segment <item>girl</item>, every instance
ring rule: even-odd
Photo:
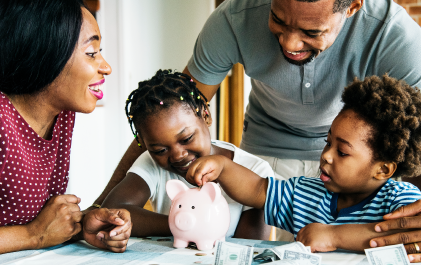
[[[421,171],[421,95],[418,89],[414,89],[402,82],[384,75],[383,79],[376,77],[367,78],[363,81],[355,80],[343,93],[342,98],[344,106],[333,122],[328,134],[325,147],[320,158],[320,179],[297,177],[285,181],[277,180],[271,177],[263,178],[243,167],[234,163],[222,156],[215,155],[198,159],[191,165],[186,177],[188,181],[200,186],[209,181],[217,180],[230,197],[243,204],[265,210],[265,219],[267,224],[277,226],[293,233],[296,239],[312,247],[312,251],[332,251],[338,248],[362,251],[369,246],[370,239],[380,235],[374,231],[375,224],[383,220],[383,216],[400,207],[421,199],[421,192],[412,184],[394,181],[389,178],[395,174],[402,177],[411,177],[420,175]]]
[[[133,132],[141,147],[146,147],[147,151],[140,156],[131,168],[125,178],[113,190],[104,201],[103,205],[107,207],[124,207],[130,211],[134,225],[131,235],[138,236],[170,236],[171,232],[169,228],[168,217],[171,202],[166,193],[165,186],[166,182],[171,179],[179,179],[191,187],[185,180],[186,173],[194,161],[201,157],[211,155],[220,155],[233,162],[241,165],[262,176],[273,176],[273,172],[268,163],[228,143],[211,140],[208,127],[212,124],[208,114],[207,100],[199,91],[192,80],[187,75],[166,70],[159,70],[153,78],[139,83],[139,87],[131,93],[127,101],[126,112]],[[271,227],[264,225],[263,211],[244,207],[223,194],[229,203],[231,217],[231,221],[227,236],[262,239],[267,239]],[[150,198],[154,211],[153,213],[142,208]]]
[[[73,195],[64,195],[67,187],[72,135],[76,112],[90,113],[94,110],[97,101],[103,97],[101,89],[105,76],[111,74],[111,68],[100,53],[101,35],[96,21],[80,0],[1,0],[0,6],[0,182],[0,253],[29,249],[43,248],[59,244],[77,235],[95,246],[121,252],[125,250],[131,227],[128,211],[100,209],[94,210],[86,215],[80,211],[78,204],[81,200]],[[110,237],[118,232],[119,236]]]

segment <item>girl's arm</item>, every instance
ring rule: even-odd
[[[250,209],[242,212],[242,213],[235,232],[233,237],[236,238],[252,239],[263,240],[268,240],[271,230],[271,226],[265,224],[264,217],[264,211],[257,209]]]
[[[262,178],[250,170],[234,162],[225,156],[219,155],[212,155],[197,159],[190,167],[185,179],[194,185],[202,186],[207,182],[216,180],[227,194],[230,197],[241,204],[258,209],[263,209],[265,204],[268,181],[266,178]]]
[[[119,163],[111,177],[107,185],[104,189],[100,196],[95,200],[95,204],[101,205],[106,197],[116,185],[122,181],[125,177],[127,172],[139,156],[146,151],[146,149],[143,144],[141,148],[140,148],[135,138],[130,145],[121,159]],[[91,211],[93,208],[91,205]]]
[[[0,228],[0,254],[5,253],[22,250],[33,249],[38,249],[52,246],[60,244],[68,240],[81,231],[81,226],[80,222],[82,217],[78,204],[81,200],[73,195],[59,195],[49,199],[35,219],[29,223],[24,225],[4,226]]]
[[[383,236],[395,233],[390,231],[381,233],[375,232],[374,226],[378,223],[360,224],[329,225],[318,223],[311,223],[300,230],[297,236],[296,240],[301,242],[306,246],[311,246],[312,252],[322,252],[333,251],[338,248],[356,251],[364,251],[364,249],[371,248],[369,244],[370,240],[380,234]]]
[[[143,209],[143,208],[150,196],[150,192],[149,187],[145,181],[136,174],[129,172],[125,178],[108,194],[102,205],[103,207],[112,208],[123,208],[129,210],[131,217],[131,222],[133,223],[132,236],[172,236],[171,232],[169,228],[168,220],[168,216],[166,215],[156,213]]]

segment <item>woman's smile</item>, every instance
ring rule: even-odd
[[[93,84],[90,84],[88,87],[89,90],[91,94],[93,94],[96,98],[100,99],[99,100],[103,98],[103,91],[102,93],[103,84],[105,81],[105,79],[101,79],[101,80]]]

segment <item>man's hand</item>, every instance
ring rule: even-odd
[[[333,251],[337,249],[335,242],[335,237],[334,230],[335,226],[331,225],[324,224],[318,223],[310,223],[300,230],[297,235],[296,241],[300,241],[302,243],[306,246],[310,246],[312,252],[324,252]]]
[[[370,241],[370,247],[379,247],[403,243],[408,254],[413,254],[408,256],[411,262],[421,262],[421,254],[416,254],[420,252],[416,250],[415,242],[421,249],[421,199],[415,202],[406,206],[402,206],[395,211],[386,215],[383,217],[386,221],[380,223],[375,226],[375,232],[383,232],[392,230],[396,230],[396,233],[391,235],[374,238]]]
[[[186,180],[193,185],[202,186],[208,182],[213,181],[217,179],[224,168],[224,157],[220,155],[212,155],[208,156],[202,157],[193,162],[188,171],[186,175]]]
[[[104,249],[108,249],[114,252],[125,252],[129,238],[131,233],[132,225],[129,211],[122,209],[113,209],[101,208],[93,210],[86,214],[83,220],[83,236],[86,241],[92,245]]]
[[[43,248],[58,245],[72,238],[73,236],[81,231],[81,225],[82,213],[78,205],[81,199],[73,195],[58,195],[50,198],[46,203],[36,218],[28,224],[28,234],[30,234],[35,243],[35,248]]]

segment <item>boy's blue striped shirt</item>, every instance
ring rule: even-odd
[[[383,215],[392,212],[400,207],[414,202],[421,199],[421,193],[419,189],[410,183],[404,182],[398,182],[390,179],[378,190],[358,204],[341,210],[338,214],[337,209],[337,205],[338,193],[334,193],[327,190],[321,180],[317,178],[296,177],[288,180],[279,180],[269,177],[269,181],[265,206],[265,219],[267,224],[279,227],[292,233],[296,236],[300,229],[309,224],[315,222],[334,225],[370,223],[383,221]]]

